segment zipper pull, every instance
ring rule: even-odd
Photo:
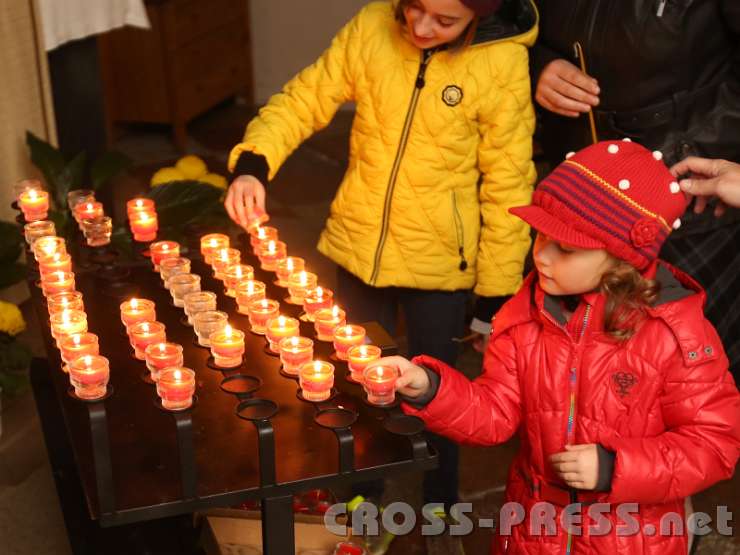
[[[662,17],[667,3],[667,0],[659,0],[656,15],[658,18]]]
[[[422,89],[425,85],[425,79],[424,79],[426,68],[431,57],[434,51],[432,50],[424,50],[422,55],[422,59],[417,76],[415,85],[417,89]]]
[[[464,247],[460,247],[459,249],[459,253],[461,261],[459,265],[459,270],[463,271],[467,270],[468,264],[465,258],[464,251]]]

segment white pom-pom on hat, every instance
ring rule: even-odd
[[[619,152],[619,148],[618,145],[614,144],[610,144],[607,149],[610,154],[615,154]]]
[[[624,142],[632,142],[632,140],[628,137],[626,137],[621,140]]]
[[[619,181],[618,185],[620,190],[626,190],[630,188],[630,181],[626,179],[623,179]]]
[[[568,152],[565,157],[566,159],[570,159],[571,157],[575,155],[575,152],[571,151],[572,152]]]
[[[661,151],[660,151],[657,150],[652,152],[654,159],[660,161],[663,159],[663,155]]]
[[[680,218],[678,218],[673,222],[672,226],[675,231],[681,227],[681,222]]]
[[[669,186],[670,188],[671,193],[675,194],[680,193],[681,189],[678,183],[674,181],[675,182],[671,182]]]

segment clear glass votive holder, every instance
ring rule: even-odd
[[[200,312],[194,315],[193,320],[193,324],[199,345],[206,347],[210,347],[210,337],[212,333],[225,328],[228,323],[228,315],[222,311],[212,310]]]
[[[88,400],[100,399],[106,395],[110,372],[108,359],[100,355],[83,355],[71,361],[68,366],[70,381],[78,398]]]
[[[174,305],[178,307],[184,307],[184,295],[193,292],[200,291],[201,283],[201,277],[196,274],[179,274],[171,277],[168,281],[168,286],[173,299]]]
[[[209,291],[200,291],[188,293],[183,297],[184,305],[184,311],[187,317],[187,321],[189,325],[193,326],[193,319],[196,314],[207,311],[215,311],[217,308],[217,297],[216,293]]]

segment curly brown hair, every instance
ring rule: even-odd
[[[449,51],[453,52],[458,51],[472,44],[479,22],[479,17],[476,15],[460,36],[449,44]],[[403,11],[412,4],[415,0],[397,0],[394,13],[396,19],[402,26],[406,26],[406,19]]]
[[[653,304],[656,300],[660,291],[660,285],[657,281],[643,277],[633,266],[621,260],[615,267],[603,274],[599,290],[606,296],[605,320],[604,327],[606,332],[617,340],[624,341],[633,336],[638,326],[646,318],[646,308]]]

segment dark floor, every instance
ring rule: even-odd
[[[10,401],[5,398],[2,416],[3,433],[0,443],[0,550],[1,555],[66,554],[69,550],[32,397],[28,392]],[[334,266],[314,249],[332,198],[346,166],[347,140],[352,114],[348,111],[339,113],[331,125],[308,141],[292,155],[268,189],[268,207],[272,220],[293,252],[299,252],[330,288],[334,283]],[[502,490],[508,466],[516,449],[515,441],[503,445],[485,449],[462,448],[460,469],[460,499],[474,503],[472,518],[494,518],[502,502]],[[211,170],[223,174],[228,151],[241,136],[244,125],[253,111],[247,107],[228,103],[199,118],[190,127],[191,141],[189,151],[205,157]],[[171,144],[167,129],[155,127],[134,127],[119,139],[116,148],[135,158],[138,167],[131,178],[143,189],[153,171],[176,160],[179,155]],[[716,514],[715,506],[726,505],[734,513],[740,506],[740,476],[694,497],[695,510]],[[410,500],[417,505],[421,502],[419,476],[395,478],[386,490],[388,501],[392,498]],[[712,534],[701,541],[698,553],[707,554],[740,553],[740,540]],[[428,553],[426,543],[417,531],[408,536],[396,539],[388,552],[392,555]],[[467,554],[487,553],[490,535],[484,529],[462,539]],[[462,371],[472,378],[480,370],[481,356],[467,345],[459,363]],[[32,317],[25,337],[37,350],[41,349]],[[456,553],[450,545],[432,547],[435,553]]]

